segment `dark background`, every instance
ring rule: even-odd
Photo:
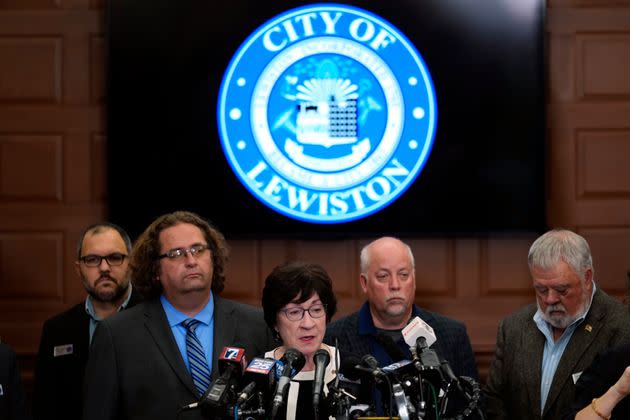
[[[363,219],[341,224],[313,224],[292,220],[266,207],[250,194],[232,172],[222,152],[216,124],[216,104],[220,83],[231,57],[250,33],[270,18],[293,7],[318,2],[258,0],[234,0],[224,3],[194,0],[136,0],[110,0],[108,22],[108,185],[109,219],[122,225],[135,237],[158,215],[178,209],[193,210],[214,222],[229,237],[281,238],[302,237],[325,239],[393,234],[401,236],[460,236],[534,232],[545,229],[544,160],[544,92],[543,63],[544,0],[523,1],[519,7],[502,0],[487,0],[471,3],[465,0],[371,0],[343,2],[361,7],[388,20],[411,40],[422,56],[432,75],[438,103],[436,139],[429,159],[416,180],[401,197],[381,211]]]

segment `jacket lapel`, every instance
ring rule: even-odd
[[[191,375],[187,369],[181,354],[175,340],[163,309],[158,299],[146,303],[145,320],[145,325],[160,351],[179,379],[193,395],[197,396],[197,391],[193,384]]]
[[[591,309],[582,323],[578,325],[564,351],[559,363],[553,379],[545,406],[544,413],[546,413],[560,394],[563,387],[567,385],[567,381],[573,381],[572,375],[575,371],[576,366],[580,361],[583,355],[594,341],[601,327],[604,314],[601,310],[602,305],[595,302],[599,299],[600,294],[598,289],[593,298],[593,303]]]
[[[541,381],[542,357],[544,349],[545,337],[538,329],[535,322],[532,320],[526,324],[523,334],[523,340],[521,344],[521,349],[513,349],[523,354],[518,359],[526,361],[530,366],[522,366],[524,378],[525,382],[532,414],[532,418],[540,418],[541,396],[540,391]]]
[[[237,328],[237,317],[232,315],[234,307],[224,300],[213,293],[214,305],[214,320],[213,355],[212,380],[219,376],[218,367],[218,360],[222,350],[226,346],[243,346],[245,343],[236,343],[235,340]]]

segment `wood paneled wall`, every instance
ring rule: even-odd
[[[33,364],[43,320],[81,300],[85,295],[74,273],[75,243],[82,226],[106,218],[106,188],[104,56],[104,1],[83,0],[0,0],[0,336],[18,351],[27,385],[31,385]],[[606,290],[621,297],[626,289],[626,272],[630,266],[630,33],[630,0],[549,0],[547,6],[547,205],[548,225],[575,229],[590,241],[596,267],[596,281]],[[533,237],[414,239],[410,241],[417,260],[417,304],[466,322],[482,375],[486,373],[493,349],[498,320],[533,299],[525,256]],[[357,310],[363,299],[358,283],[358,253],[365,240],[346,240],[323,242],[285,240],[231,241],[232,254],[225,296],[258,305],[264,276],[278,263],[296,258],[323,263],[333,277],[340,304],[339,316]]]

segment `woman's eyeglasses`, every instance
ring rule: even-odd
[[[320,318],[326,315],[326,304],[316,304],[307,309],[299,307],[292,308],[279,310],[284,313],[288,320],[293,321],[298,321],[303,319],[305,312],[308,312],[312,318]]]

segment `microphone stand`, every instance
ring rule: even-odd
[[[335,409],[334,418],[337,420],[349,420],[349,410],[351,406],[350,398],[355,399],[355,397],[349,394],[342,389],[337,388],[336,385],[331,385],[329,388],[329,394],[330,398],[334,401],[333,405]]]
[[[234,418],[235,420],[244,417],[248,419],[253,418],[257,418],[264,419],[267,412],[265,408],[264,396],[262,391],[259,391],[253,395],[240,406],[242,407],[235,406]],[[251,403],[255,401],[258,403],[255,407]],[[248,406],[247,410],[243,409]]]
[[[261,419],[265,419],[266,411],[264,407],[264,399],[263,392],[259,391],[252,398],[246,401],[246,403],[242,406],[250,406],[248,403],[254,399],[258,402],[257,407],[251,407],[247,410],[239,408],[237,404],[234,408],[234,419],[237,420],[243,417],[247,419],[254,419],[258,418]]]
[[[418,396],[418,400],[416,410],[418,419],[425,419],[426,413],[427,403],[424,396],[424,381],[421,372],[424,368],[419,358],[417,350],[418,346],[414,347],[410,347],[410,351],[412,355],[412,360],[417,371]]]
[[[338,413],[334,415],[336,420],[349,420],[349,410],[351,405],[350,401],[350,397],[357,399],[356,398],[339,388],[339,355],[338,340],[335,336],[335,352],[334,359],[336,376],[333,384],[329,386],[329,398],[332,398],[334,407]],[[316,410],[316,417],[318,414]]]

